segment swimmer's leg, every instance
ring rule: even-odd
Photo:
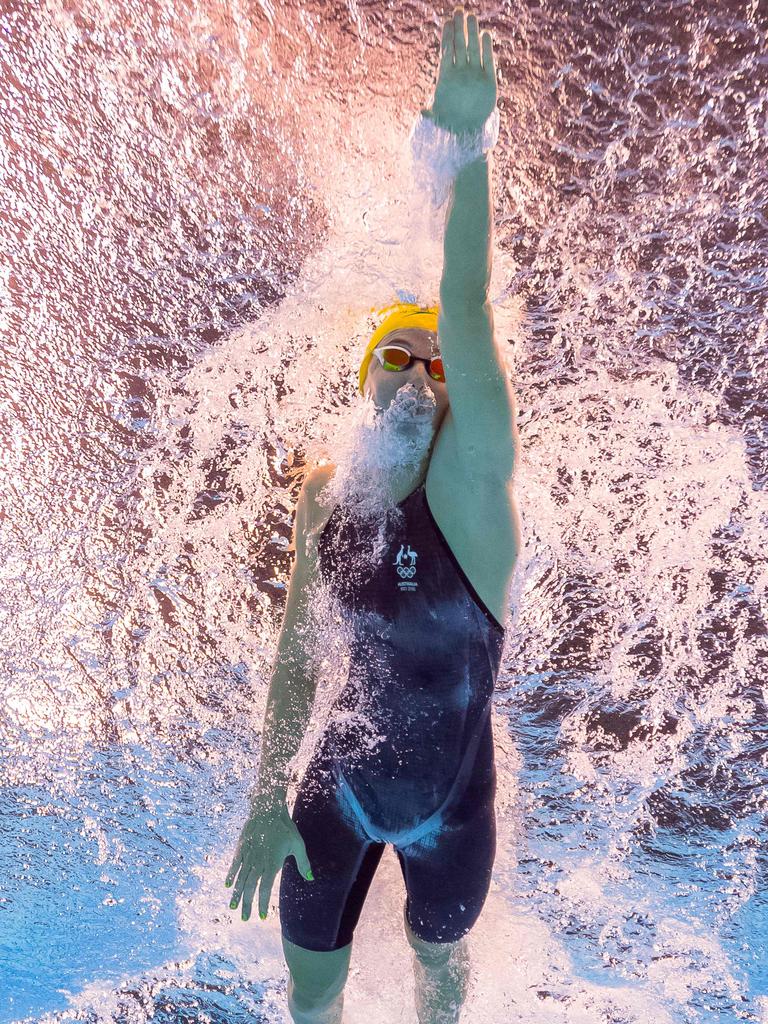
[[[285,860],[282,871],[279,908],[283,949],[290,973],[287,996],[290,1012],[295,1024],[340,1024],[343,1005],[343,991],[347,977],[353,936],[365,899],[385,846],[383,842],[373,842],[347,806],[340,799],[334,779],[321,749],[312,759],[298,791],[292,817],[305,843],[314,878],[309,881],[298,871],[295,858],[290,856]]]
[[[409,925],[407,915],[404,910],[405,931],[406,936],[415,953],[414,960],[415,1000],[419,1024],[456,1024],[459,1020],[461,1008],[466,997],[470,974],[470,960],[467,936],[453,942],[436,943],[426,942],[415,935]]]
[[[412,843],[395,847],[406,884],[405,934],[415,953],[416,1002],[419,1024],[456,1024],[467,993],[470,965],[467,934],[477,921],[489,891],[496,848],[495,794],[496,782],[491,724],[488,718],[485,734],[481,741],[469,784],[456,805],[447,811],[439,828]]]
[[[295,1024],[340,1024],[342,1017],[344,989],[348,973],[352,943],[337,950],[319,952],[305,949],[292,943],[283,936],[282,941],[285,958],[290,971],[287,994],[289,1010]]]

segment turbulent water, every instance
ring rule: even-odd
[[[224,885],[258,758],[259,732],[291,564],[290,537],[300,470],[313,453],[332,450],[358,414],[357,371],[374,309],[404,292],[434,303],[440,274],[439,217],[414,197],[408,134],[435,81],[442,11],[422,3],[366,2],[4,0],[0,6],[0,306],[3,503],[0,507],[1,632],[0,1021],[288,1021],[275,889],[268,921],[241,922]],[[462,1021],[538,1024],[725,1024],[768,1021],[767,710],[768,373],[766,366],[768,15],[758,0],[523,2],[478,8],[482,26],[494,31],[502,125],[493,160],[495,246],[492,288],[497,336],[518,402],[521,452],[514,482],[524,530],[496,699],[499,846],[492,892],[472,936],[473,980]],[[356,935],[345,1013],[349,1022],[415,1021],[399,868],[387,850]],[[329,646],[325,665],[331,685],[344,664]]]

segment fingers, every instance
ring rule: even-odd
[[[311,869],[310,863],[307,856],[306,849],[303,839],[298,835],[296,843],[292,851],[299,871],[303,876],[309,880],[313,880],[313,875]]]
[[[247,921],[251,915],[253,897],[261,874],[261,870],[252,869],[248,874],[243,891],[242,914],[242,920]]]
[[[462,8],[456,8],[453,18],[453,28],[455,57],[457,65],[465,64],[467,60],[467,47],[465,37],[464,12]]]
[[[231,886],[242,862],[242,858],[241,847],[238,847],[228,872],[225,879],[225,886]]]
[[[441,39],[441,52],[440,71],[442,72],[448,67],[453,64],[454,56],[453,21],[450,19],[444,22]]]
[[[477,14],[467,14],[467,38],[464,34],[464,7],[457,7],[454,11],[454,15],[443,22],[440,43],[440,71],[447,66],[469,61],[470,65],[480,68],[480,47],[482,41],[482,69],[495,79],[496,75],[496,66],[494,60],[494,41],[489,32],[483,32],[481,42]]]
[[[463,8],[457,6],[452,17],[444,21],[441,42],[441,68],[454,62],[458,65],[468,62],[477,67],[481,67],[481,42],[478,19],[475,14],[466,15],[466,38],[465,34],[465,16]],[[482,33],[482,68],[495,76],[491,33],[487,31]]]
[[[230,909],[236,909],[244,890],[244,883],[246,879],[247,869],[243,867],[233,890],[229,905]]]
[[[275,871],[271,873],[265,873],[262,878],[259,893],[258,907],[260,919],[265,919],[267,915],[271,892],[277,872]]]
[[[240,846],[227,877],[226,885],[231,884],[232,880],[239,870],[239,876],[235,884],[230,901],[230,909],[236,909],[241,898],[245,896],[246,886],[253,880],[254,889],[262,872],[261,864],[248,863],[242,855]],[[245,898],[242,910],[246,909]]]
[[[241,893],[241,888],[239,884],[237,884],[234,889],[231,897],[229,905],[230,909],[236,909],[238,905],[240,899]]]
[[[482,37],[483,69],[493,77],[495,77],[495,67],[493,53],[492,37],[490,32],[484,31]]]
[[[475,65],[476,68],[480,68],[481,64],[480,43],[477,15],[471,14],[467,18],[467,26],[468,44],[467,48],[469,63]]]

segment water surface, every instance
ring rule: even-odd
[[[407,135],[434,82],[442,11],[422,2],[47,2],[5,4],[0,12],[1,394],[3,491],[0,539],[2,575],[0,1021],[287,1021],[275,893],[268,921],[240,921],[222,884],[245,813],[291,560],[290,536],[300,466],[350,412],[371,306],[392,302],[399,288],[434,302],[440,271],[437,224],[412,195]],[[478,11],[494,35],[500,78],[501,138],[494,152],[495,259],[492,286],[497,335],[517,397],[522,451],[515,479],[524,532],[496,701],[500,836],[494,885],[473,937],[474,980],[463,1021],[713,1024],[768,1021],[766,574],[768,447],[766,443],[766,14],[758,2],[523,2]],[[404,893],[394,854],[387,851],[358,928],[346,1003],[349,1021],[414,1021],[401,910]]]

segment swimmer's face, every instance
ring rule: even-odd
[[[364,392],[371,395],[377,409],[386,409],[399,389],[409,382],[418,387],[425,386],[431,390],[437,406],[433,422],[435,429],[440,425],[449,405],[446,383],[435,380],[429,373],[426,363],[415,361],[407,370],[397,371],[389,371],[383,368],[375,356],[370,361],[364,385]],[[375,348],[380,349],[394,343],[406,348],[416,356],[427,358],[438,353],[437,334],[422,328],[402,328],[391,332],[382,339]]]

